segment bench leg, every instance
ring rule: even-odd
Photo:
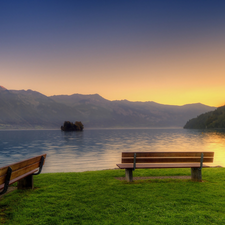
[[[202,174],[200,169],[198,168],[191,168],[191,177],[192,181],[202,182]]]
[[[33,189],[34,185],[33,184],[33,175],[30,175],[18,181],[18,189]]]
[[[126,181],[131,182],[133,181],[133,172],[132,174],[133,170],[134,169],[125,169],[125,175]]]

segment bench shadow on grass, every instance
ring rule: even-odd
[[[16,188],[18,187],[13,186],[9,186],[7,192],[1,195],[0,194],[0,199],[4,196],[11,192],[18,189]]]
[[[147,183],[172,183],[189,182],[195,182],[191,180],[191,176],[152,176],[150,177],[133,177],[133,182],[127,182],[125,178],[126,177],[116,177],[114,178],[120,181],[125,184],[130,184]],[[202,180],[202,182],[207,182],[204,180]]]

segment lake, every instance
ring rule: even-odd
[[[60,130],[0,130],[0,155],[1,153],[0,167],[45,153],[47,153],[46,162],[43,169],[43,173],[64,172],[79,172],[83,171],[109,169],[116,168],[116,164],[121,162],[121,151],[215,151],[214,166],[225,166],[225,129],[211,130],[189,130],[180,128],[150,129],[143,129],[87,129],[82,132],[64,132]]]

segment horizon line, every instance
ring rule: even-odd
[[[133,101],[125,99],[122,99],[110,100],[103,97],[99,94],[98,93],[90,94],[82,94],[78,93],[68,94],[62,94],[46,95],[38,91],[30,89],[19,89],[21,90],[15,89],[8,89],[1,85],[0,84],[0,88],[1,88],[8,91],[30,91],[39,93],[47,97],[62,96],[68,96],[77,95],[88,96],[92,96],[97,95],[106,100],[111,102],[116,101],[127,101],[133,103],[153,103],[161,105],[176,106],[194,105],[199,104],[211,107],[217,108],[223,106],[223,105],[216,107],[218,106],[213,106],[204,104],[200,102],[188,103],[180,105],[170,104],[165,103],[161,103],[154,101],[148,100],[150,101]]]

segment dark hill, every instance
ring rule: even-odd
[[[185,124],[184,128],[189,129],[196,129],[215,128],[225,128],[225,106],[222,106],[213,111],[208,112],[200,115],[196,118],[194,118],[190,120]]]

